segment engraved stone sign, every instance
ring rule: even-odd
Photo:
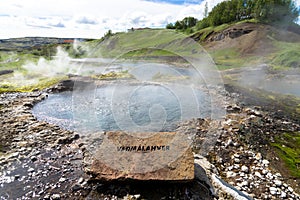
[[[176,132],[163,132],[151,133],[151,136],[147,138],[140,138],[134,137],[124,132],[106,132],[103,142],[92,158],[92,161],[88,172],[93,175],[93,177],[99,180],[122,180],[126,179],[147,180],[185,180],[185,181],[194,179],[194,163],[193,154],[187,143],[183,141],[179,144],[177,143],[180,138],[177,138]],[[181,155],[176,154],[181,151]]]

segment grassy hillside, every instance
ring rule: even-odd
[[[93,52],[91,52],[91,56],[102,57],[118,57],[125,56],[128,52],[128,56],[135,56],[139,55],[143,56],[147,53],[152,53],[144,49],[152,47],[160,48],[162,45],[167,44],[179,38],[181,34],[179,33],[176,35],[173,34],[174,32],[170,30],[158,29],[145,29],[143,30],[138,30],[126,33],[124,32],[115,34],[103,40],[94,41],[92,44],[93,46]],[[153,50],[153,54],[163,55],[172,55],[171,53],[163,52],[164,51],[154,52]]]
[[[289,68],[300,68],[300,42],[294,42],[296,43],[288,42],[277,41],[275,39],[274,44],[275,48],[276,46],[277,51],[270,55],[271,59],[270,63],[275,69],[280,68],[288,69]]]
[[[296,26],[291,28],[283,27],[277,27],[259,23],[252,20],[250,21],[245,21],[232,24],[225,24],[215,27],[209,27],[201,30],[191,35],[192,38],[196,40],[204,46],[212,56],[220,69],[227,69],[246,66],[256,65],[260,63],[268,64],[276,69],[293,68],[300,68],[299,51],[300,53],[300,36],[299,32],[300,28],[297,24]]]
[[[147,29],[137,30],[126,33],[117,33],[103,40],[94,41],[90,43],[95,51],[89,56],[94,57],[108,57],[140,58],[151,58],[163,57],[167,60],[171,60],[176,56],[174,52],[180,52],[180,55],[191,56],[196,49],[201,49],[200,45],[205,49],[214,60],[219,69],[228,69],[247,66],[255,66],[262,63],[270,65],[276,69],[295,68],[300,68],[299,51],[300,53],[300,37],[299,32],[300,28],[296,26],[293,30],[281,27],[276,27],[259,23],[253,20],[239,22],[232,24],[224,24],[219,26],[206,28],[194,33],[190,35],[185,35],[174,30],[164,29]],[[199,48],[193,45],[184,45],[184,37],[191,38],[199,44]]]
[[[143,29],[139,30],[135,30],[127,33],[117,33],[107,38],[91,42],[92,47],[93,51],[88,56],[95,57],[125,58],[134,59],[157,59],[164,60],[170,62],[181,62],[183,57],[192,57],[202,55],[205,51],[198,43],[191,38],[184,34],[173,30],[163,29]]]

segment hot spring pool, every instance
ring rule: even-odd
[[[209,94],[201,90],[182,86],[166,86],[151,84],[146,85],[108,85],[98,86],[92,90],[81,90],[64,92],[55,94],[49,94],[47,99],[35,105],[32,112],[37,119],[41,121],[46,121],[50,123],[55,124],[65,129],[71,130],[82,129],[83,126],[86,131],[131,130],[142,131],[170,131],[174,130],[179,122],[188,119],[199,117],[209,117],[211,114],[211,102]]]

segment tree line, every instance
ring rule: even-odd
[[[300,9],[296,7],[294,0],[231,0],[227,1],[224,1],[215,6],[207,15],[208,9],[205,3],[204,18],[199,21],[193,17],[187,17],[180,21],[176,21],[175,24],[170,23],[165,28],[172,29],[182,30],[184,31],[196,26],[198,30],[204,28],[211,26],[217,26],[226,23],[241,21],[247,19],[255,19],[260,22],[267,23],[282,23],[289,24],[295,22],[299,15]]]
[[[178,21],[175,22],[175,24],[171,23],[167,24],[166,27],[168,29],[184,30],[184,31],[188,30],[192,30],[190,28],[194,27],[197,23],[198,21],[199,20],[193,17],[186,17],[182,20]]]

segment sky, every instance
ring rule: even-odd
[[[44,0],[40,1],[34,0],[0,0],[0,39],[31,36],[58,37],[85,38],[100,38],[109,30],[116,32],[125,31],[133,27],[138,28],[144,27],[157,28],[165,27],[167,23],[172,23],[185,17],[192,16],[198,19],[202,19],[204,14],[204,8],[206,1],[208,4],[209,11],[216,5],[224,0]],[[297,0],[299,6],[300,0]]]
[[[34,0],[0,0],[0,39],[30,36],[69,37],[76,38],[101,38],[109,29],[114,32],[125,31],[131,28],[149,27],[153,28],[158,27],[165,27],[166,24],[180,20],[187,16],[192,16],[199,19],[203,18],[205,1],[199,0],[59,0],[44,0],[40,1]],[[223,0],[207,0],[210,9]]]

